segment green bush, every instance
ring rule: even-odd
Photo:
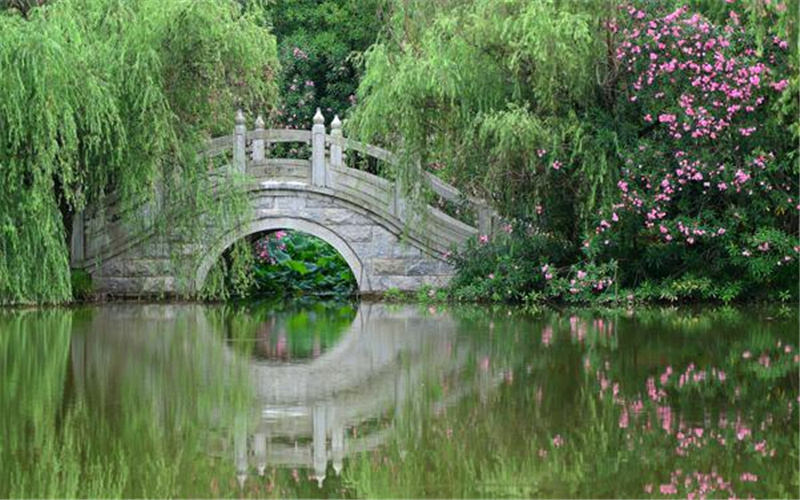
[[[457,274],[449,285],[449,297],[457,301],[521,301],[532,293],[548,291],[548,273],[543,268],[556,269],[567,264],[577,253],[565,242],[547,235],[529,233],[522,225],[515,227],[507,226],[505,230],[491,237],[483,236],[469,241],[465,249],[450,256],[450,260],[457,270]]]

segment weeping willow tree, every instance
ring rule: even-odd
[[[432,3],[419,0],[399,0],[393,3],[391,21],[381,41],[373,46],[364,57],[365,75],[358,90],[360,103],[350,124],[354,132],[371,141],[402,142],[405,156],[420,159],[424,168],[431,168],[467,192],[490,200],[506,215],[529,218],[571,236],[584,227],[579,223],[593,212],[603,191],[614,187],[615,144],[626,131],[617,129],[611,116],[614,100],[615,62],[612,50],[614,33],[607,24],[617,11],[615,2],[452,0]],[[569,164],[577,165],[570,175],[562,175]],[[575,183],[576,175],[586,182]]]
[[[140,205],[158,196],[194,209],[213,204],[213,194],[206,175],[208,165],[196,159],[204,138],[230,130],[232,111],[238,106],[251,111],[272,107],[277,95],[273,76],[277,70],[276,40],[260,22],[264,15],[253,5],[245,10],[235,1],[59,0],[25,11],[24,18],[16,8],[0,13],[0,303],[59,302],[69,300],[71,291],[67,240],[70,215],[87,206],[101,206],[111,193],[122,207]]]

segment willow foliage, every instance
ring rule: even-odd
[[[415,1],[394,3],[392,21],[382,41],[373,46],[364,58],[366,71],[359,90],[360,104],[349,126],[368,140],[402,141],[406,155],[422,159],[423,165],[442,169],[441,174],[470,193],[492,199],[505,214],[537,218],[534,207],[545,200],[544,192],[560,192],[564,196],[548,197],[556,209],[547,214],[561,214],[542,223],[571,234],[578,230],[575,215],[591,213],[598,191],[613,185],[612,168],[616,133],[596,134],[597,123],[609,124],[606,112],[613,102],[612,86],[615,70],[604,23],[616,10],[612,2],[590,2],[502,0],[449,1],[434,3]],[[581,183],[583,205],[575,206],[574,179],[551,176],[553,162],[596,165],[588,183]]]
[[[232,111],[237,105],[249,109],[271,107],[277,97],[273,77],[277,69],[276,41],[269,31],[259,25],[255,7],[245,11],[234,1],[62,0],[30,10],[24,19],[14,11],[0,12],[0,303],[31,302],[61,302],[70,298],[66,220],[87,205],[99,205],[112,192],[124,208],[154,198],[157,185],[167,199],[193,200],[208,197],[204,165],[194,159],[202,138],[231,129]]]

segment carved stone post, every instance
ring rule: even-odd
[[[319,107],[316,112],[313,118],[312,135],[312,170],[311,175],[312,185],[322,187],[327,185],[325,162],[325,131],[324,118]]]
[[[259,133],[263,133],[265,122],[260,114],[255,121],[255,126],[256,138],[252,142],[252,162],[259,162],[265,160],[265,142],[263,137],[259,137]]]
[[[341,122],[337,114],[335,116],[331,124],[331,133],[330,160],[331,166],[339,168],[343,167],[343,137],[341,127]]]
[[[236,111],[235,119],[233,153],[233,170],[240,173],[244,173],[246,168],[246,127],[244,115],[241,109]]]
[[[479,233],[482,235],[490,235],[492,232],[492,220],[493,218],[491,209],[485,204],[480,204],[477,209],[478,211],[478,223]]]

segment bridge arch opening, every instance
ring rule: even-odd
[[[236,242],[244,240],[250,242],[256,259],[263,258],[270,259],[269,250],[263,247],[270,244],[275,251],[277,240],[288,232],[310,236],[328,245],[345,262],[355,281],[355,291],[367,291],[371,289],[368,277],[364,270],[364,265],[354,251],[347,242],[333,231],[315,222],[305,219],[282,217],[277,218],[257,220],[229,231],[215,244],[210,247],[201,257],[194,279],[194,289],[199,292],[203,290],[213,266],[231,250]],[[317,272],[317,269],[303,269],[297,262],[295,265],[298,272],[311,273]],[[262,256],[265,249],[267,254]]]

